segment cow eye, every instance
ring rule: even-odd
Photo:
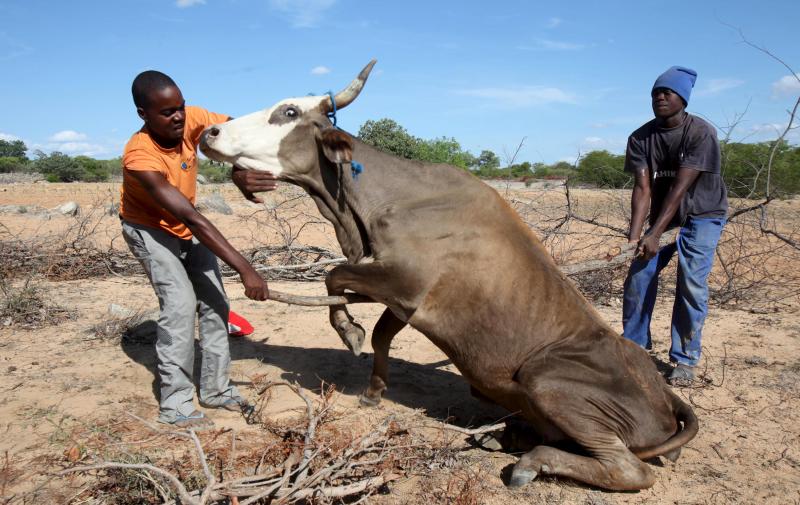
[[[295,108],[291,107],[289,107],[284,111],[284,115],[287,117],[293,118],[298,116],[298,112]]]

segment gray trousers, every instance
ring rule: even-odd
[[[199,316],[199,332],[202,355],[199,396],[202,405],[215,407],[231,399],[241,401],[241,397],[229,380],[230,354],[228,339],[228,300],[223,287],[216,256],[195,238],[183,240],[162,230],[123,221],[122,226],[123,235],[132,253],[143,266],[159,300],[160,312],[158,321],[156,349],[160,382],[160,420],[169,423],[174,422],[178,416],[188,416],[194,411],[193,396],[194,343],[196,313]]]

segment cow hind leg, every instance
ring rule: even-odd
[[[601,488],[617,491],[627,491],[644,489],[653,485],[655,478],[650,468],[626,448],[621,440],[617,439],[610,447],[605,447],[597,452],[591,451],[594,457],[575,454],[549,446],[539,446],[522,456],[518,463],[514,466],[509,482],[509,487],[519,487],[531,481],[539,474],[544,474],[569,478]]]
[[[380,317],[374,329],[371,342],[373,349],[373,368],[368,388],[359,398],[361,406],[375,406],[379,404],[388,385],[388,359],[391,342],[396,334],[405,327],[406,323],[396,317],[392,311],[387,308]]]

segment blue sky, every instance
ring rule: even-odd
[[[772,139],[789,118],[786,111],[800,93],[800,85],[785,67],[742,42],[737,29],[800,72],[800,45],[797,40],[800,1],[590,1],[566,2],[500,1],[212,0],[0,1],[0,139],[22,139],[30,148],[107,158],[118,157],[129,136],[141,126],[130,97],[130,83],[139,71],[156,68],[175,78],[189,103],[237,117],[269,106],[282,98],[342,89],[372,57],[379,61],[359,99],[339,114],[339,125],[354,134],[366,119],[393,118],[414,135],[425,138],[453,137],[475,154],[490,148],[505,161],[526,138],[517,160],[551,163],[599,148],[622,154],[628,134],[652,117],[648,95],[654,79],[670,65],[693,67],[700,74],[688,109],[723,127],[747,111],[731,138],[749,141]],[[790,138],[796,144],[800,139],[796,129]]]

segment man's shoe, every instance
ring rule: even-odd
[[[666,381],[671,385],[683,387],[691,385],[695,378],[694,367],[686,364],[677,364],[672,370]]]

